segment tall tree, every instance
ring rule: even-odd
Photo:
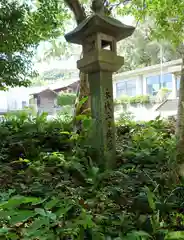
[[[137,68],[144,67],[156,64],[158,64],[162,61],[163,62],[174,60],[179,58],[179,55],[176,50],[172,45],[170,42],[161,40],[153,39],[151,35],[151,30],[154,26],[154,22],[149,21],[147,22],[139,23],[137,27],[132,36],[122,42],[119,43],[119,47],[118,52],[125,57],[125,63],[120,70],[121,71],[125,71],[132,70]]]
[[[41,55],[39,51],[37,51],[35,58],[36,56],[36,61],[41,63],[42,62],[47,62],[49,63],[53,61],[54,60],[63,60],[69,57],[74,54],[74,51],[73,46],[70,45],[64,40],[59,37],[59,38],[48,40],[50,41],[45,42],[41,45],[42,49],[41,50]]]
[[[119,54],[125,57],[125,62],[119,72],[131,70],[160,63],[160,61],[165,62],[177,59],[180,57],[178,53],[171,43],[167,41],[161,41],[152,38],[151,33],[151,29],[154,28],[154,21],[150,20],[147,22],[139,23],[136,29],[132,35],[127,39],[122,42],[118,42],[118,54]],[[64,59],[75,55],[80,58],[81,49],[78,45],[70,44],[62,41],[64,40],[60,38],[55,40],[51,40],[49,46],[47,42],[47,48],[43,52],[43,57],[39,53],[39,57],[42,57],[42,61],[48,61]]]
[[[179,98],[178,110],[177,129],[177,139],[178,137],[177,146],[177,161],[184,164],[184,44],[183,40],[184,34],[184,1],[178,0],[171,0],[167,1],[163,0],[154,0],[152,1],[148,0],[140,1],[134,0],[130,0],[128,4],[124,5],[124,8],[119,9],[121,13],[131,14],[135,16],[136,19],[141,20],[145,20],[146,17],[151,17],[154,19],[156,28],[152,30],[152,34],[155,38],[164,40],[168,41],[176,48],[180,55],[183,61],[181,72]],[[120,2],[123,4],[123,1]]]
[[[159,63],[162,59],[163,62],[175,59],[178,57],[174,48],[168,41],[160,42],[150,39],[150,29],[154,28],[154,21],[150,18],[148,22],[143,22],[142,24],[138,24],[137,28],[133,35],[129,39],[125,39],[123,42],[119,44],[119,50],[120,54],[124,55],[126,60],[124,66],[119,70],[122,71],[131,70],[137,68]],[[45,53],[45,59],[49,59],[53,57],[58,58],[62,55],[66,55],[73,54],[75,46],[66,44],[60,41],[52,41],[49,49]],[[93,1],[79,1],[65,0],[65,2],[70,8],[73,12],[78,25],[83,19],[85,19],[87,15],[85,10],[87,9],[80,4],[84,2],[88,4],[88,10],[91,2]],[[80,90],[79,98],[80,99],[86,95],[89,95],[89,91],[87,79],[87,75],[81,75]],[[121,5],[112,0],[108,1],[103,0],[102,3],[106,6],[107,4],[107,14],[109,14],[111,10],[118,6],[118,9],[115,10],[121,10]],[[90,102],[88,100],[85,105],[83,110],[90,106]],[[162,56],[160,56],[161,49],[162,48]],[[127,2],[129,1],[125,1],[123,3]],[[94,0],[93,5],[94,7]]]
[[[162,40],[166,42],[170,42],[172,45],[178,52],[183,61],[181,73],[180,88],[180,92],[178,108],[177,134],[178,139],[177,146],[177,158],[178,162],[184,163],[184,100],[184,50],[183,46],[184,24],[184,1],[178,0],[172,0],[168,1],[162,0],[152,0],[154,1],[146,0],[142,1],[132,0],[121,0],[118,2],[115,0],[108,0],[110,1],[102,0],[94,0],[97,4],[103,2],[104,6],[107,3],[111,10],[114,6],[118,6],[118,10],[119,14],[132,14],[139,21],[145,21],[147,17],[152,18],[155,23],[155,28],[151,29],[152,36],[153,36],[157,39]],[[84,9],[78,0],[65,0],[65,1],[73,12],[76,20],[78,24],[86,18],[86,15]]]
[[[76,95],[78,96],[76,101],[75,112],[75,116],[84,112],[88,109],[90,109],[90,95],[88,79],[88,75],[84,73],[80,72],[80,82],[79,93]],[[84,6],[78,1],[80,0],[64,0],[67,5],[71,10],[73,13],[77,24],[79,24],[84,20],[86,19],[87,15]],[[82,107],[78,108],[80,100],[85,97],[89,97],[88,98],[82,106]]]
[[[46,40],[59,36],[64,30],[62,20],[66,19],[68,15],[67,8],[58,0],[37,0],[36,3],[38,4],[31,5],[29,1],[25,0],[21,5],[19,0],[1,0],[0,7],[0,77],[0,88],[4,89],[8,87],[21,86],[26,86],[30,83],[29,78],[33,74],[31,60],[34,50],[39,43]]]
[[[65,3],[73,13],[76,23],[79,24],[84,20],[86,19],[89,12],[96,10],[100,7],[101,9],[101,5],[103,10],[106,15],[110,15],[113,8],[108,0],[80,0],[64,0]],[[80,82],[79,93],[77,98],[76,107],[76,115],[87,111],[85,110],[90,109],[90,94],[89,87],[88,78],[87,74],[80,72]],[[83,107],[77,108],[78,104],[83,97],[88,97],[88,100],[81,106]],[[56,56],[58,56],[58,52],[60,54],[57,50],[58,48],[55,43],[54,45],[53,43],[54,50],[55,48],[54,53],[52,51],[51,55],[51,57],[53,53]],[[88,7],[85,10],[84,4]]]

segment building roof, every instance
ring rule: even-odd
[[[161,68],[161,66],[163,71],[167,71],[172,73],[173,72],[177,72],[181,71],[182,59],[178,59],[178,60],[169,61],[169,62],[162,63],[162,67],[161,64],[152,65],[147,67],[142,68],[138,68],[134,70],[124,72],[116,74],[114,77],[115,81],[121,80],[126,77],[131,78],[139,75],[152,73],[158,71],[160,71]]]
[[[38,94],[45,92],[51,92],[55,95],[59,94],[53,90],[49,88],[46,88],[46,89],[39,91],[41,92],[33,93],[35,94],[33,95]]]
[[[37,94],[38,94],[44,91],[48,90],[55,91],[55,90],[65,88],[70,86],[74,83],[76,83],[80,80],[76,78],[77,79],[72,79],[60,81],[56,83],[46,86],[37,87],[33,87],[30,92],[30,95]]]

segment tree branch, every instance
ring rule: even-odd
[[[73,13],[75,17],[77,24],[81,23],[87,16],[86,15],[85,11],[83,7],[79,1],[80,0],[64,0],[67,5]]]

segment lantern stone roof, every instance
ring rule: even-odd
[[[82,45],[82,44],[86,37],[91,35],[95,33],[103,33],[112,36],[118,41],[119,41],[130,36],[134,32],[135,28],[133,26],[129,26],[122,23],[119,20],[109,17],[96,13],[88,17],[82,22],[72,31],[68,33],[65,35],[65,39],[69,42]]]

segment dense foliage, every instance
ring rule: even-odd
[[[50,0],[36,1],[36,4],[31,1],[26,1],[10,0],[1,0],[0,9],[1,13],[0,16],[0,38],[1,42],[0,47],[0,88],[12,87],[17,86],[28,86],[30,78],[33,74],[32,59],[35,47],[42,41],[48,40],[51,38],[55,38],[60,35],[63,31],[63,27],[62,20],[67,18],[67,11],[64,7],[63,2],[56,0]]]
[[[72,123],[69,117],[63,120],[59,119],[48,121],[45,114],[34,116],[27,111],[6,115],[0,124],[0,238],[4,240],[15,239],[38,239],[43,240],[60,239],[65,240],[78,239],[113,240],[153,239],[157,240],[168,239],[184,239],[184,188],[182,180],[178,173],[175,157],[176,140],[174,136],[175,126],[171,123],[159,119],[145,123],[136,123],[123,117],[117,125],[117,155],[111,160],[115,162],[115,169],[107,169],[104,158],[100,165],[96,158],[96,154],[91,148],[88,141],[88,135],[91,128],[91,120],[86,116],[82,122],[84,128],[80,135],[72,131]],[[40,1],[35,11],[26,5],[13,4],[9,1],[3,1],[0,7],[2,11],[2,31],[3,43],[0,56],[2,69],[1,73],[2,87],[28,84],[20,77],[25,76],[24,56],[30,55],[28,50],[41,41],[58,34],[57,29],[61,16],[58,11],[57,1],[46,0]],[[160,5],[158,0],[155,6],[150,1],[145,3],[153,9],[153,13],[157,12],[155,7],[159,7],[161,16],[165,11],[168,4]],[[173,5],[169,5],[173,13],[177,13],[179,18],[182,12]],[[76,21],[80,22],[85,16],[75,15]],[[183,21],[179,21],[175,27],[183,27]],[[172,12],[167,11],[166,17],[172,16]],[[8,29],[8,34],[3,32]],[[135,3],[140,1],[131,1]]]
[[[115,105],[122,104],[147,104],[151,102],[150,96],[146,95],[141,95],[133,96],[133,97],[126,95],[121,96],[119,99],[115,99],[114,102]]]
[[[134,0],[130,0],[128,5],[127,4],[121,8],[118,9],[119,13],[123,13],[130,14],[134,16],[139,20],[141,21],[148,17],[150,17],[155,20],[154,21],[156,25],[155,26],[152,30],[154,34],[157,39],[163,39],[168,41],[176,46],[183,44],[184,15],[183,17],[184,4],[183,1],[178,1],[172,0],[168,2],[167,2],[163,0],[156,0],[152,1],[146,0],[143,2]],[[115,0],[110,1],[115,2]]]
[[[83,120],[84,130],[80,135],[72,133],[71,120],[67,115],[63,121],[58,119],[47,121],[45,115],[39,116],[33,116],[26,112],[10,115],[0,124],[1,149],[0,170],[0,231],[1,239],[84,239],[119,239],[183,239],[183,204],[184,200],[182,183],[177,174],[174,158],[175,152],[175,139],[173,135],[174,129],[173,124],[158,119],[150,122],[137,124],[130,119],[123,117],[117,125],[117,153],[115,169],[106,169],[96,161],[95,154],[90,148],[86,141],[90,124],[90,119]]]
[[[156,27],[153,18],[149,17],[144,20],[143,22],[139,22],[133,34],[128,38],[123,40],[118,43],[118,53],[125,57],[125,63],[119,71],[125,71],[132,70],[143,67],[159,64],[162,62],[166,62],[178,59],[180,58],[180,54],[178,53],[176,48],[167,40],[157,39],[153,38],[152,32]]]
[[[74,93],[62,93],[58,95],[57,100],[57,105],[61,106],[74,105],[76,98],[76,94]]]
[[[50,71],[45,71],[43,74],[43,79],[46,81],[54,81],[58,80],[63,79],[65,75],[64,70],[60,69],[53,69]]]
[[[149,17],[153,18],[155,23],[155,27],[152,31],[152,36],[160,40],[160,39],[164,41],[166,40],[170,42],[175,49],[177,48],[179,55],[182,60],[182,65],[180,73],[180,85],[178,107],[178,117],[176,133],[178,141],[177,142],[177,159],[178,163],[184,163],[184,147],[183,149],[184,141],[184,126],[183,122],[184,116],[184,110],[183,106],[184,96],[184,50],[183,38],[184,32],[184,17],[183,13],[184,9],[184,2],[180,1],[170,0],[168,3],[164,0],[156,0],[152,1],[146,0],[144,1],[130,0],[128,4],[123,8],[119,9],[121,13],[130,14],[134,16],[137,20],[142,21]]]

